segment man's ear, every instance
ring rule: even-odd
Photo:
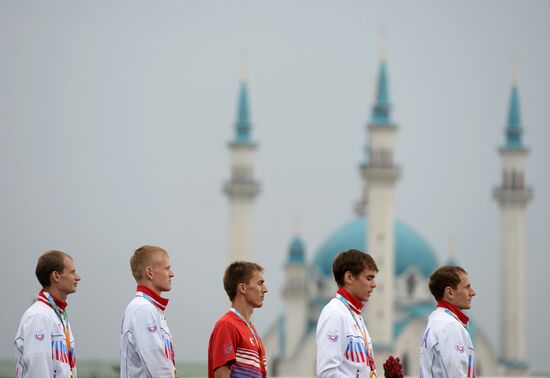
[[[53,271],[50,275],[50,284],[54,283],[59,282],[60,278],[60,276],[59,272],[55,271]]]
[[[243,283],[239,283],[238,285],[238,289],[239,293],[240,293],[244,295],[246,292],[246,285]]]
[[[148,279],[148,280],[152,280],[153,276],[152,266],[146,266],[144,270],[144,277]]]
[[[351,284],[352,279],[352,275],[351,271],[346,271],[344,275],[344,283],[347,284]]]

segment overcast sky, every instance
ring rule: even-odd
[[[239,82],[240,50],[247,50],[253,137],[259,143],[256,174],[264,189],[255,205],[254,259],[264,266],[269,291],[264,308],[255,312],[254,321],[265,332],[280,312],[283,267],[296,216],[300,217],[300,232],[306,244],[308,261],[333,230],[353,217],[352,207],[361,192],[358,165],[362,160],[379,59],[380,29],[386,30],[392,118],[398,125],[396,158],[404,173],[396,188],[396,214],[422,234],[443,262],[452,243],[458,260],[470,273],[477,294],[471,314],[496,348],[498,341],[498,209],[491,192],[500,181],[500,162],[496,148],[503,143],[512,74],[512,55],[518,56],[519,91],[525,143],[530,149],[525,177],[536,193],[527,210],[527,347],[532,369],[549,371],[548,278],[550,163],[550,1],[290,1],[0,1],[0,238],[4,271],[1,282],[6,294],[0,320],[5,328],[0,343],[0,358],[13,358],[12,340],[21,315],[39,289],[34,273],[37,256],[46,249],[57,248],[71,253],[82,279],[78,292],[70,297],[69,313],[77,339],[78,357],[118,359],[120,318],[135,289],[127,260],[135,248],[144,243],[158,244],[170,251],[176,276],[166,317],[174,334],[178,361],[206,361],[207,341],[215,320],[229,307],[221,283],[227,252],[228,206],[221,189],[230,172],[227,142],[232,139]]]

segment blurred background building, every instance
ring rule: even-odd
[[[364,161],[360,166],[362,181],[362,196],[355,206],[356,218],[340,226],[329,236],[310,262],[306,260],[305,244],[297,231],[288,248],[286,264],[284,268],[285,282],[282,295],[286,307],[264,337],[271,376],[315,376],[316,346],[316,323],[322,309],[334,296],[337,288],[332,273],[332,263],[337,253],[353,248],[369,252],[378,264],[377,287],[363,311],[373,343],[377,366],[381,372],[383,362],[391,355],[399,356],[403,362],[405,375],[415,375],[419,368],[418,353],[428,316],[434,310],[434,300],[428,289],[429,275],[439,266],[445,264],[461,265],[451,253],[447,261],[440,262],[427,241],[413,227],[395,217],[394,190],[403,169],[395,161],[395,139],[398,129],[392,118],[387,63],[382,53],[378,74],[376,96],[367,130],[367,144]],[[500,329],[504,336],[500,350],[493,347],[472,318],[469,330],[476,350],[477,375],[525,375],[528,371],[525,344],[525,211],[533,192],[525,185],[525,161],[527,150],[523,143],[518,89],[515,77],[512,84],[504,142],[499,149],[502,162],[501,174],[502,182],[493,192],[501,213],[500,231],[501,239],[499,255],[501,268]],[[260,190],[253,173],[255,144],[252,140],[246,77],[242,76],[234,140],[229,144],[232,152],[231,178],[225,187],[229,202],[229,260],[249,260],[251,255],[252,201]]]

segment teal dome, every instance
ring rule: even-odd
[[[395,275],[399,276],[411,266],[416,266],[424,277],[428,277],[438,266],[438,262],[435,254],[426,241],[414,230],[402,221],[396,220],[395,225]],[[350,249],[358,249],[365,252],[367,243],[365,235],[366,225],[366,217],[358,217],[347,223],[335,231],[324,243],[318,251],[313,260],[313,268],[317,270],[326,276],[332,276],[332,263],[335,257],[339,252]]]

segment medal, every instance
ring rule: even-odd
[[[377,378],[377,374],[376,371],[371,370],[370,375],[369,373],[369,378]]]

